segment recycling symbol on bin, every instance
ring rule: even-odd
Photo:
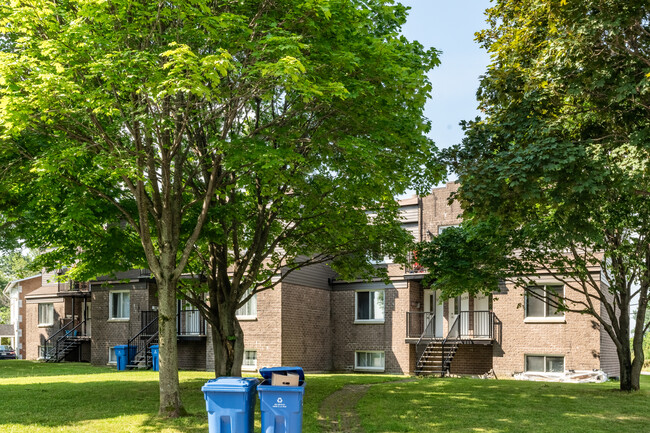
[[[283,403],[283,400],[280,396],[277,400],[278,405],[279,404]]]

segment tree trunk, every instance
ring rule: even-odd
[[[620,369],[620,391],[632,391],[639,390],[640,372],[640,367],[635,376],[632,360],[629,339],[625,337],[630,333],[628,332],[618,336],[619,344],[617,349]]]
[[[174,281],[158,279],[159,311],[159,380],[160,402],[159,415],[165,417],[177,417],[185,414],[180,395],[179,388],[176,313],[177,306],[176,297],[176,285]]]
[[[236,317],[236,308],[231,305],[210,305],[212,329],[213,348],[215,356],[214,360],[216,377],[223,376],[241,376],[241,368],[243,360],[244,345],[243,338],[243,332],[239,323]]]

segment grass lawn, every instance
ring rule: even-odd
[[[189,416],[174,420],[161,420],[155,416],[158,409],[158,391],[157,372],[147,371],[117,372],[114,368],[96,367],[81,363],[47,364],[22,360],[14,361],[2,360],[0,364],[0,433],[26,432],[33,433],[68,432],[110,433],[121,432],[208,432],[207,414],[201,386],[214,375],[208,372],[180,372],[182,398]],[[319,433],[318,409],[322,400],[346,384],[378,383],[390,380],[396,380],[396,376],[364,375],[308,375],[303,411],[304,415],[303,433]],[[256,414],[256,432],[260,430],[259,402]]]
[[[565,432],[650,432],[650,376],[641,376],[641,391],[637,393],[622,393],[618,391],[618,382],[610,382],[603,384],[566,384],[504,380],[454,379],[422,379],[412,383],[382,384],[372,387],[356,406],[366,433],[381,432],[550,432],[556,433]]]
[[[368,432],[440,431],[507,432],[650,432],[650,376],[642,376],[642,392],[630,394],[616,392],[617,383],[575,385],[527,382],[460,379],[424,379],[406,383],[384,383],[401,379],[395,376],[345,374],[341,375],[308,375],[305,397],[303,433],[319,433],[318,410],[323,399],[346,384],[376,383],[361,400],[357,407],[364,429]],[[207,417],[201,387],[212,375],[206,372],[181,372],[182,398],[190,416],[175,420],[162,420],[156,417],[158,402],[157,372],[147,371],[119,372],[107,367],[94,367],[87,364],[45,364],[27,361],[0,361],[0,432],[99,432],[208,432]],[[259,408],[256,412],[256,431],[260,431]]]

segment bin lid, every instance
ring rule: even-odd
[[[259,372],[264,379],[271,379],[273,373],[284,373],[284,374],[288,373],[297,374],[300,381],[304,381],[305,378],[303,368],[296,366],[292,367],[270,367],[260,368]]]
[[[223,391],[228,389],[232,390],[236,390],[244,388],[248,388],[256,386],[260,381],[256,378],[228,377],[218,377],[220,378],[208,380],[202,388],[202,391]]]

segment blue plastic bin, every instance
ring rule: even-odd
[[[159,371],[159,345],[153,345],[151,346],[152,364],[152,370],[155,371]]]
[[[301,433],[302,428],[303,406],[303,397],[305,388],[304,377],[304,373],[302,367],[273,367],[271,368],[261,368],[260,373],[265,380],[257,388],[260,400],[262,433]],[[287,374],[285,373],[297,374],[299,377],[299,386],[272,386],[272,373]]]
[[[226,377],[209,380],[202,388],[206,404],[206,409],[208,413],[209,433],[252,433],[254,425],[254,413],[256,401],[256,388],[259,382],[256,378]]]
[[[128,364],[127,345],[117,345],[119,346],[114,346],[114,348],[117,364],[117,370],[122,371],[126,370],[126,365]]]

